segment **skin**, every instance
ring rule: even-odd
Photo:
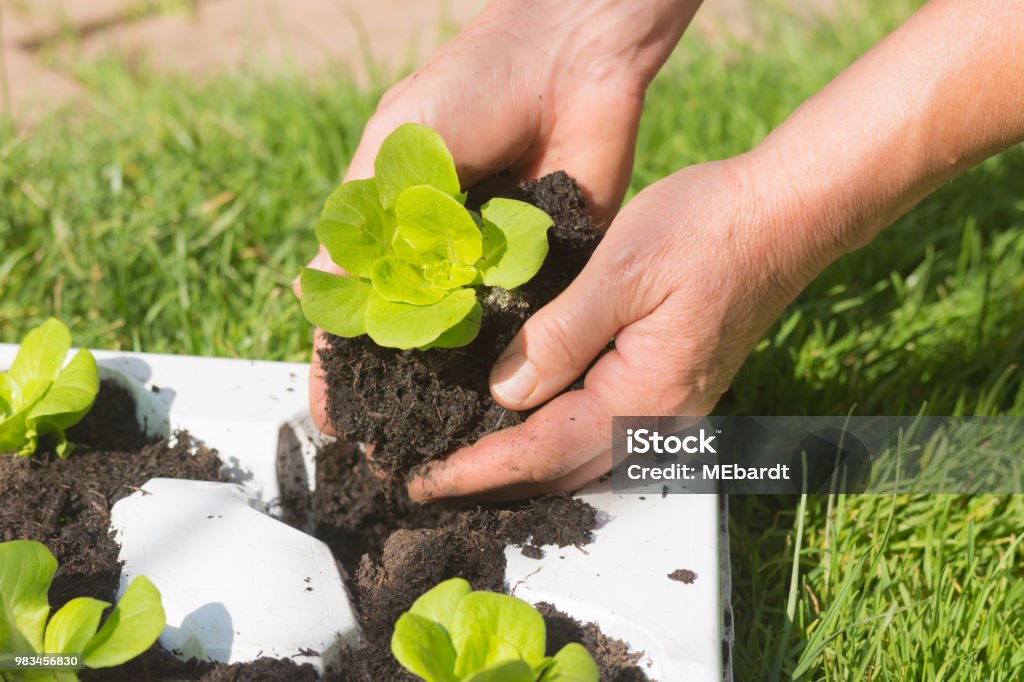
[[[865,244],[935,188],[985,158],[1024,139],[1024,1],[933,0],[796,111],[751,152],[731,159],[684,168],[640,192],[614,219],[591,261],[566,291],[530,319],[493,368],[490,385],[496,401],[514,410],[544,406],[521,425],[496,432],[428,467],[408,483],[414,500],[509,498],[576,489],[610,469],[609,435],[612,415],[701,415],[709,413],[754,345],[796,295],[835,259]],[[371,176],[372,159],[383,137],[403,121],[420,121],[438,129],[452,148],[465,187],[505,167],[530,178],[563,167],[587,188],[599,222],[610,220],[627,184],[643,92],[697,9],[694,2],[497,2],[422,69],[389,92],[366,131],[348,177]],[[613,337],[616,345],[587,372],[583,390],[556,395],[584,371]],[[323,425],[323,386],[314,366],[310,391],[313,413]],[[494,104],[502,125],[489,126],[479,107]]]

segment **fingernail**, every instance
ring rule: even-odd
[[[538,376],[535,368],[528,358],[520,353],[515,353],[500,361],[493,369],[491,375],[492,392],[505,404],[516,406],[523,404],[534,392],[538,384]]]

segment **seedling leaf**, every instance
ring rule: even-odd
[[[496,648],[506,652],[508,646],[530,665],[543,659],[545,650],[545,625],[542,617],[531,605],[519,599],[505,595],[482,591],[472,593],[460,600],[449,633],[458,655],[456,662],[456,674],[466,674],[480,667],[481,660],[491,663],[495,660],[489,649]],[[483,654],[479,648],[482,639],[488,648]]]
[[[469,582],[461,578],[453,578],[440,583],[420,596],[410,607],[409,612],[435,622],[448,630],[459,602],[472,592]]]
[[[446,331],[465,319],[477,304],[475,293],[472,289],[460,289],[449,294],[439,302],[430,305],[420,306],[388,301],[378,296],[371,297],[366,308],[366,331],[374,342],[383,347],[406,348],[423,347],[435,341]]]
[[[550,666],[542,678],[543,682],[598,682],[600,674],[596,664],[585,647],[578,643],[569,643],[562,647],[553,658]]]
[[[475,671],[484,671],[504,662],[511,661],[522,661],[520,652],[512,645],[498,637],[483,631],[471,633],[460,643],[457,654],[455,672],[462,678],[469,676]],[[532,668],[528,663],[526,667],[532,671],[529,679],[534,679]]]
[[[478,301],[463,320],[443,333],[434,341],[422,349],[437,347],[444,348],[452,348],[464,346],[474,340],[478,334],[480,329],[483,309]]]
[[[375,179],[347,182],[329,197],[317,226],[317,235],[335,262],[348,272],[347,278],[305,270],[300,275],[303,311],[308,320],[325,331],[347,338],[367,334],[380,346],[404,349],[450,348],[466,345],[477,337],[484,314],[473,287],[488,285],[512,289],[537,273],[547,252],[547,230],[552,220],[542,211],[522,202],[495,198],[484,207],[484,216],[466,208],[452,157],[438,133],[416,123],[400,126],[383,142],[375,162]]]
[[[317,236],[333,260],[349,274],[369,279],[372,265],[380,258],[391,254],[395,227],[393,217],[383,210],[378,199],[375,182],[371,179],[350,181],[341,185],[327,199],[316,228]]]
[[[50,435],[54,440],[56,453],[61,457],[67,457],[69,448],[64,430],[76,424],[92,407],[99,389],[99,380],[95,359],[88,351],[83,349],[76,354],[71,361],[59,374],[44,396],[32,407],[27,416],[28,423],[34,422],[34,435]]]
[[[424,277],[422,269],[396,256],[387,256],[378,260],[371,270],[371,280],[375,291],[385,300],[420,305],[428,305],[440,301],[447,292],[436,287]]]
[[[91,668],[101,668],[119,665],[146,651],[157,640],[165,625],[165,614],[158,589],[145,576],[138,576],[130,584],[102,627],[84,648],[84,664]]]
[[[27,457],[35,452],[39,435],[51,435],[55,441],[57,454],[64,458],[70,449],[63,431],[78,422],[92,406],[99,387],[99,382],[95,360],[87,350],[80,350],[65,369],[60,370],[71,344],[70,332],[61,322],[52,318],[27,334],[9,371],[0,377],[0,453],[13,452]]]
[[[399,195],[395,209],[397,225],[396,240],[400,240],[427,260],[442,260],[453,265],[473,265],[482,255],[482,235],[474,220],[461,204],[434,187],[422,185],[408,188]]]
[[[553,223],[551,218],[541,210],[529,204],[509,199],[497,198],[490,201],[482,207],[484,246],[482,257],[477,265],[482,274],[484,284],[510,289],[518,287],[531,279],[539,270],[548,252],[547,231]]]
[[[532,682],[536,679],[529,665],[521,660],[509,660],[497,663],[485,669],[475,672],[464,678],[462,682]]]
[[[0,624],[0,651],[18,651],[18,649],[8,650],[7,645],[27,644],[36,652],[42,651],[46,621],[50,609],[47,599],[47,593],[57,568],[57,561],[45,546],[35,541],[18,540],[0,544],[0,598],[4,603],[5,615],[0,615],[0,620],[9,620],[7,624]]]
[[[354,277],[336,275],[306,267],[300,273],[300,283],[302,290],[301,304],[305,317],[320,329],[339,336],[354,337],[366,333],[365,314],[368,300],[374,294],[370,281]]]
[[[544,620],[531,605],[515,597],[484,591],[473,592],[466,580],[455,578],[440,583],[422,595],[398,621],[392,639],[392,651],[405,668],[431,682],[453,679],[463,682],[529,682],[555,680],[559,682],[598,682],[598,670],[588,652],[580,644],[568,644],[554,658],[545,657],[546,637]]]
[[[407,188],[419,185],[430,185],[461,203],[465,202],[465,196],[461,191],[454,161],[441,136],[429,127],[412,123],[407,123],[399,127],[383,141],[375,161],[375,182],[380,202],[384,209],[393,210],[400,194]]]
[[[51,318],[39,326],[27,333],[20,346],[18,353],[9,370],[8,375],[20,388],[22,394],[20,402],[29,403],[40,397],[57,375],[71,346],[71,336],[68,328],[55,318]]]
[[[87,597],[79,597],[68,602],[54,614],[46,628],[44,646],[44,651],[48,653],[81,653],[97,631],[103,611],[110,606],[110,603]]]
[[[448,635],[443,627],[434,621],[411,612],[401,615],[396,623],[391,642],[392,651],[399,663],[408,670],[429,682],[455,682],[459,679],[454,674],[455,653]]]

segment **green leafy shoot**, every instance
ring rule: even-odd
[[[120,665],[143,653],[155,642],[165,626],[165,614],[157,588],[145,576],[138,576],[130,584],[101,627],[99,622],[110,603],[86,597],[71,599],[48,620],[50,610],[47,595],[57,567],[56,559],[43,544],[34,541],[18,540],[0,544],[0,652],[15,655],[40,655],[81,654],[83,663],[88,668],[105,668]],[[17,682],[24,680],[77,680],[77,674],[62,671],[46,674],[37,671],[11,671],[0,672],[0,678]]]
[[[30,456],[35,452],[40,435],[52,438],[58,455],[65,458],[71,451],[64,431],[77,423],[92,407],[99,387],[96,361],[88,350],[81,349],[65,367],[64,362],[71,345],[71,333],[60,321],[51,318],[27,334],[10,369],[0,375],[0,453],[12,452],[22,456]]]
[[[305,267],[301,273],[302,307],[307,319],[322,330],[347,338],[368,334],[377,345],[402,349],[462,346],[472,341],[478,333],[483,313],[475,288],[483,286],[515,289],[537,274],[548,252],[547,232],[553,222],[547,214],[528,203],[504,198],[491,199],[478,213],[464,206],[466,195],[461,192],[454,162],[440,135],[428,127],[410,123],[400,127],[383,142],[375,163],[375,178],[344,183],[328,197],[317,225],[317,236],[332,258],[348,275],[338,276]]]
[[[409,610],[398,618],[391,642],[392,653],[405,669],[427,682],[598,682],[598,668],[585,648],[577,643],[567,644],[552,657],[545,656],[546,631],[543,618],[531,605],[515,597],[484,591],[472,591],[468,582],[460,578],[453,578],[439,584],[419,597]]]

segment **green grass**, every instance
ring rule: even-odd
[[[185,83],[108,62],[81,68],[80,76],[96,93],[90,108],[45,118],[28,134],[0,133],[0,338],[12,341],[51,313],[72,324],[77,342],[95,347],[297,360],[309,354],[309,332],[289,291],[289,280],[316,248],[311,224],[324,197],[339,179],[376,96],[344,85],[289,75],[227,78],[204,84]],[[730,500],[736,637],[734,660],[738,679],[877,680],[1016,680],[1024,677],[1024,496],[897,496],[749,497]],[[938,192],[867,248],[839,261],[805,292],[757,347],[721,405],[722,412],[757,414],[1024,414],[1024,194],[1024,150],[1017,148],[983,164]],[[766,12],[753,43],[688,39],[648,95],[632,192],[682,165],[746,151],[794,108],[911,11],[910,3],[874,1],[832,23],[799,22]]]

